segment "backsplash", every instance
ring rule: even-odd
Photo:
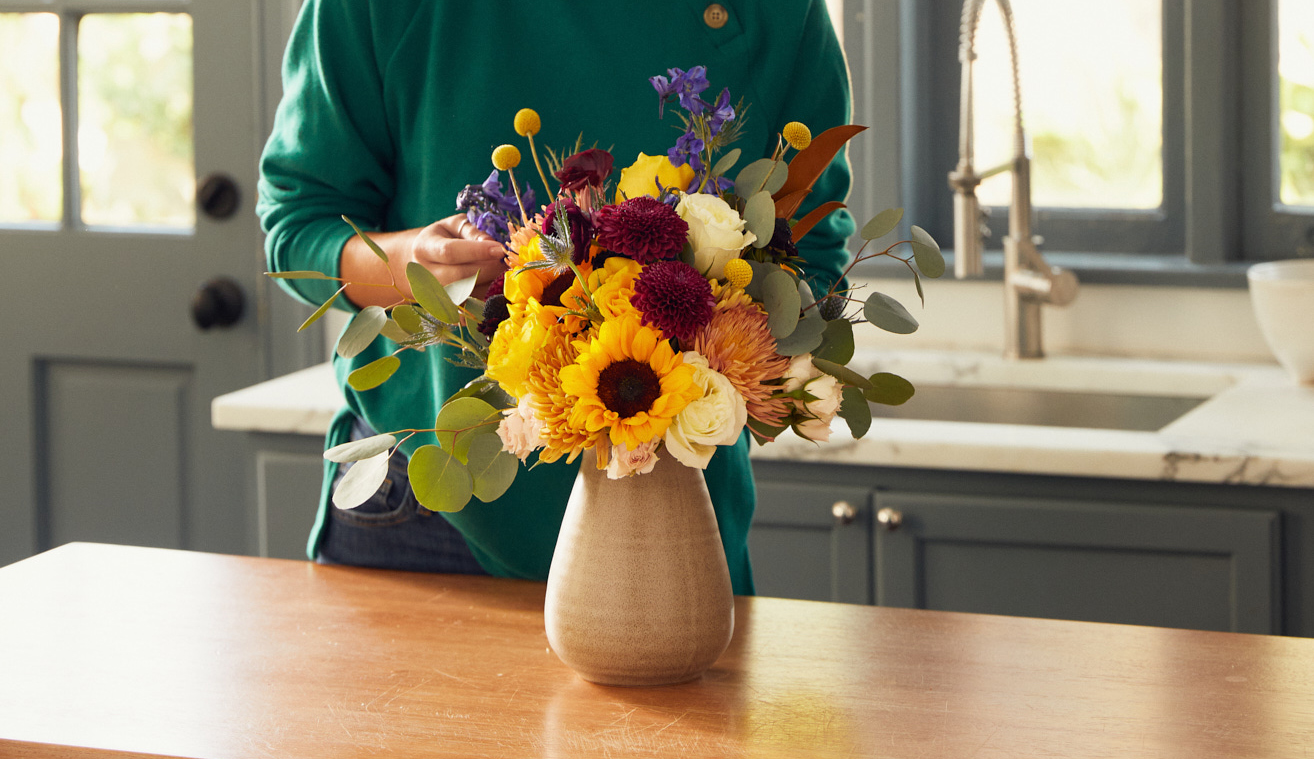
[[[1042,320],[1045,351],[1049,354],[1111,356],[1210,361],[1275,363],[1256,324],[1247,289],[1152,287],[1083,284],[1076,300],[1069,307],[1044,307]],[[950,349],[1002,351],[1004,322],[1002,285],[998,282],[942,280],[925,281],[926,307],[921,308],[911,279],[867,279],[856,282],[889,295],[903,303],[920,323],[919,331],[911,335],[893,335],[869,328],[854,331],[863,347]]]

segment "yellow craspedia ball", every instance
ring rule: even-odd
[[[727,281],[732,285],[743,290],[752,280],[753,274],[752,268],[748,261],[741,259],[732,259],[725,264],[724,269],[724,275]]]
[[[525,108],[518,111],[514,118],[514,128],[517,134],[523,137],[527,137],[537,134],[541,128],[541,120],[539,114],[532,109]]]
[[[497,147],[492,154],[492,162],[496,169],[503,171],[511,169],[519,165],[521,158],[520,151],[513,145],[505,144]]]
[[[807,126],[800,122],[793,121],[786,124],[782,131],[783,138],[793,147],[797,150],[802,150],[806,148],[810,145],[812,138],[811,132]]]

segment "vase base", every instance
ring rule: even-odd
[[[698,680],[703,676],[704,672],[698,672],[691,675],[624,675],[612,673],[603,675],[587,675],[583,673],[578,673],[581,678],[593,684],[611,687],[648,687],[685,684]]]

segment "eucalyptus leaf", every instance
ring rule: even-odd
[[[376,456],[391,449],[397,443],[394,435],[385,433],[357,440],[352,440],[329,449],[322,456],[327,460],[339,463],[343,463],[362,460]]]
[[[913,250],[917,266],[926,277],[937,278],[943,275],[946,267],[939,245],[925,230],[917,226],[911,227],[912,239],[910,243]]]
[[[875,240],[888,234],[894,230],[902,219],[904,212],[902,208],[891,208],[879,213],[864,225],[861,231],[861,237],[865,240]]]
[[[501,439],[496,434],[480,436],[474,439],[468,452],[468,469],[473,481],[473,496],[486,503],[494,501],[506,492],[514,481],[519,469],[519,461],[512,455],[503,450]]]
[[[813,352],[814,357],[833,362],[844,366],[852,359],[855,349],[854,333],[852,324],[844,319],[838,319],[827,322],[820,347]]]
[[[489,340],[485,335],[476,328],[467,330],[467,335],[470,341],[480,348],[485,350],[489,345]]]
[[[479,273],[449,284],[445,288],[452,303],[457,304],[464,303],[471,295],[478,280]]]
[[[444,405],[457,399],[471,397],[480,399],[497,409],[505,409],[514,407],[516,403],[514,399],[502,389],[498,382],[482,376],[471,381],[447,399]]]
[[[387,316],[383,308],[371,305],[363,309],[355,315],[351,322],[338,339],[336,351],[341,358],[352,358],[364,351],[376,338],[388,320]]]
[[[348,376],[347,382],[349,386],[356,391],[361,392],[373,389],[387,381],[397,370],[400,366],[401,362],[397,356],[389,355],[376,360],[353,371]]]
[[[764,284],[768,276],[774,272],[782,271],[780,267],[773,263],[756,261],[749,259],[741,259],[748,262],[752,270],[752,279],[744,289],[746,294],[759,302],[764,302]]]
[[[464,304],[464,308],[472,314],[476,322],[481,322],[484,317],[485,301],[474,297],[469,297]]]
[[[319,271],[288,271],[286,272],[267,272],[266,276],[271,278],[280,279],[313,279],[326,280],[332,278]]]
[[[763,302],[768,314],[768,326],[773,337],[779,340],[789,336],[795,329],[799,321],[800,299],[795,281],[785,271],[778,269],[768,275],[763,285]]]
[[[764,158],[753,162],[741,170],[735,181],[735,194],[742,198],[748,198],[760,191],[764,191],[774,195],[785,183],[788,177],[788,169],[784,161],[777,161],[770,158]]]
[[[798,282],[798,289],[800,297],[800,309],[807,309],[815,303],[815,296],[809,284],[801,279]]]
[[[438,413],[435,424],[437,441],[445,449],[463,459],[471,437],[471,433],[493,417],[500,418],[501,413],[490,404],[476,397],[462,397],[445,403]],[[494,425],[487,425],[488,430],[492,430]]]
[[[756,236],[753,246],[760,249],[769,244],[773,236],[775,227],[775,205],[769,192],[763,191],[755,194],[748,199],[743,216],[746,229]]]
[[[865,397],[872,402],[888,405],[901,405],[911,399],[915,393],[915,388],[907,379],[891,373],[881,372],[872,375],[870,379],[872,389],[864,392]]]
[[[345,285],[337,291],[303,322],[297,331],[302,331],[320,319],[328,310],[345,289]]]
[[[732,168],[736,164],[740,157],[742,152],[739,148],[733,148],[718,160],[713,167],[712,176],[722,176]]]
[[[348,223],[355,232],[379,258],[386,263],[389,260],[387,254],[348,217],[344,215],[341,218]]]
[[[419,334],[422,330],[421,319],[416,309],[410,305],[399,305],[392,309],[391,315],[401,329],[412,335]]]
[[[408,475],[413,493],[420,504],[432,511],[453,512],[461,510],[469,501],[473,493],[473,481],[466,467],[446,450],[434,445],[425,445],[416,450],[408,465]]]
[[[823,334],[827,328],[827,323],[815,309],[810,311],[798,322],[794,332],[788,336],[777,341],[777,353],[786,356],[796,356],[813,352],[823,343]]]
[[[925,297],[921,278],[917,272],[913,272],[915,287],[923,308],[925,307]]]
[[[402,343],[411,339],[411,334],[402,329],[394,320],[388,319],[380,330],[380,334],[395,343]]]
[[[862,391],[858,387],[848,386],[843,388],[842,399],[839,414],[845,421],[849,427],[853,438],[858,439],[864,436],[870,428],[872,420],[871,409]]]
[[[351,509],[360,506],[375,494],[386,479],[389,455],[386,451],[368,458],[358,461],[348,469],[334,491],[332,499],[335,506],[341,509]]]
[[[878,292],[873,292],[868,298],[864,307],[864,316],[872,324],[884,330],[897,334],[910,334],[916,331],[919,325],[915,318],[899,303],[891,297]]]
[[[778,436],[785,431],[786,427],[780,426],[773,426],[759,421],[752,417],[748,417],[747,422],[750,432],[760,445],[774,440]]]
[[[846,366],[824,359],[814,357],[811,362],[816,368],[850,386],[858,387],[865,393],[870,391],[873,386],[869,380]]]
[[[446,290],[432,273],[421,264],[413,261],[407,264],[406,271],[413,295],[423,309],[439,321],[449,324],[455,324],[459,319],[459,312]]]

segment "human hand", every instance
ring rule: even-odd
[[[413,261],[425,267],[444,285],[478,274],[475,293],[481,294],[485,286],[506,271],[505,247],[470,222],[464,214],[456,214],[440,220],[418,230],[399,261],[400,275],[397,280],[409,297],[410,287],[405,274],[406,265]]]

